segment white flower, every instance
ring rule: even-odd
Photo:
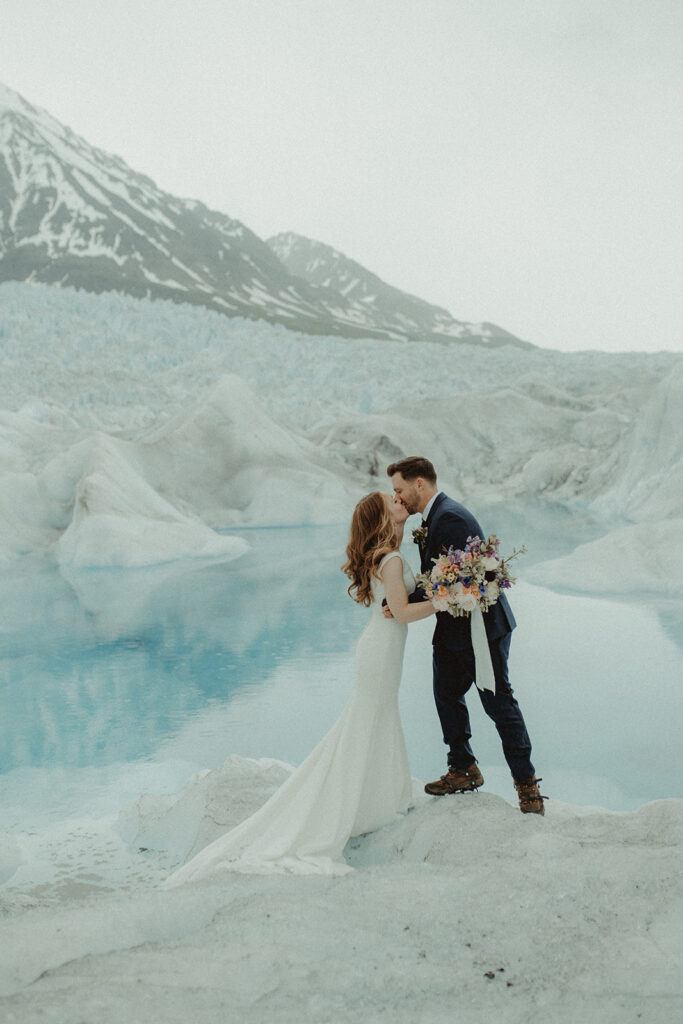
[[[471,612],[479,605],[476,596],[470,592],[466,594],[461,594],[458,599],[458,606],[463,610],[467,612]]]
[[[492,556],[488,556],[481,559],[481,564],[484,571],[493,571],[497,569],[499,563],[498,559]]]

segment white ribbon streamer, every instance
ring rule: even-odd
[[[471,640],[475,658],[475,679],[477,687],[482,691],[487,690],[495,694],[495,680],[486,631],[481,609],[477,606],[471,613]]]

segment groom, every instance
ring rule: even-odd
[[[469,617],[454,617],[446,612],[438,612],[433,641],[433,684],[435,700],[445,742],[449,747],[447,774],[424,787],[428,794],[441,795],[478,789],[484,781],[469,743],[471,733],[465,694],[475,680],[475,658],[470,636]],[[502,742],[504,755],[512,773],[522,812],[544,814],[543,801],[530,757],[531,745],[522,714],[508,681],[507,663],[512,631],[517,623],[503,593],[483,616],[495,679],[495,692],[478,690],[484,709],[495,724]],[[477,521],[466,508],[437,490],[435,469],[430,461],[420,457],[410,457],[391,464],[387,469],[395,494],[410,514],[422,512],[422,528],[416,531],[419,546],[422,572],[430,572],[435,559],[450,547],[464,549],[468,538],[476,535],[486,539]],[[410,599],[423,600],[425,595],[419,589]]]

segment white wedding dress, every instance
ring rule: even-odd
[[[212,842],[165,882],[168,887],[228,871],[247,873],[275,872],[341,874],[351,870],[341,853],[350,837],[375,830],[391,822],[412,805],[412,785],[405,742],[399,716],[398,696],[407,626],[382,616],[383,585],[379,579],[372,582],[373,601],[370,618],[355,647],[355,681],[352,693],[338,721],[307,758],[259,810],[222,837]],[[415,589],[414,575],[403,559],[405,589],[410,593]],[[393,551],[380,563],[380,570],[389,559],[402,556]]]

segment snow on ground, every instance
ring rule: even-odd
[[[75,1020],[106,1024],[141,1020],[201,1024],[218,1021],[263,1022],[387,1021],[410,1024],[448,1019],[476,1024],[574,1024],[578,1020],[623,1024],[669,1024],[683,1018],[683,901],[680,850],[683,839],[683,800],[659,800],[631,813],[616,813],[549,802],[545,818],[523,815],[504,799],[484,792],[440,799],[423,798],[405,818],[377,833],[350,841],[346,855],[356,870],[341,878],[231,875],[163,892],[149,883],[258,805],[287,772],[281,764],[232,758],[219,770],[198,775],[177,798],[146,797],[122,814],[117,829],[139,871],[125,890],[89,892],[113,847],[112,835],[78,886],[59,897],[7,889],[0,899],[0,1006],[8,1023]]]

